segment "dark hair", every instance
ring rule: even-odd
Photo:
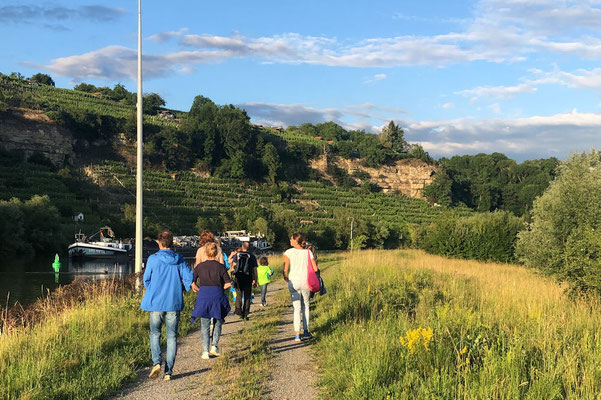
[[[299,232],[297,232],[292,234],[291,238],[295,241],[303,248],[305,248],[307,243],[306,242],[306,236],[303,234]]]
[[[201,232],[199,239],[199,247],[201,247],[210,242],[214,242],[215,240],[213,233],[208,230],[204,230],[206,231]]]
[[[261,256],[258,260],[259,265],[263,266],[267,266],[268,264],[268,258],[265,256]]]
[[[167,248],[171,248],[173,245],[173,235],[170,231],[166,230],[159,232],[158,237],[158,241],[162,247]]]

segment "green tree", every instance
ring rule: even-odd
[[[401,127],[395,124],[394,121],[390,121],[382,130],[380,137],[381,142],[384,148],[390,149],[394,155],[407,152],[408,145],[404,138],[404,132]]]
[[[37,82],[41,84],[52,86],[54,87],[55,86],[55,82],[54,81],[50,76],[51,75],[40,73],[38,73],[29,78],[33,81]]]
[[[279,156],[275,147],[272,143],[267,143],[264,147],[264,151],[262,159],[263,163],[267,169],[269,182],[275,185],[281,164]]]
[[[152,115],[156,115],[160,107],[164,107],[166,104],[165,100],[159,95],[155,93],[152,93],[143,95],[143,114]]]
[[[563,281],[570,282],[575,290],[601,292],[601,221],[601,152],[594,150],[587,153],[575,154],[559,165],[558,175],[545,192],[534,203],[532,211],[532,221],[528,229],[520,233],[517,250],[521,259],[527,266],[536,268]]]

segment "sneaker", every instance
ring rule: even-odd
[[[171,375],[168,374],[164,376],[163,380],[166,381],[170,381],[171,379]]]
[[[296,334],[294,340],[294,342],[301,342],[301,338],[300,334]]]
[[[207,360],[210,359],[209,353],[207,352],[203,352],[201,356],[201,359]]]
[[[161,367],[160,364],[155,364],[152,368],[149,375],[149,378],[154,379],[158,377],[160,372]]]
[[[312,338],[312,336],[310,332],[308,331],[304,331],[302,339],[304,340],[308,340]]]
[[[217,357],[221,355],[221,352],[220,354],[218,346],[211,346],[210,354]]]

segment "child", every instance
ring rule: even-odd
[[[267,287],[274,272],[275,271],[268,266],[268,258],[264,256],[261,256],[258,261],[259,266],[257,269],[258,283],[261,287],[261,304],[264,308],[266,305],[266,299]]]

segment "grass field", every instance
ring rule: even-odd
[[[351,399],[595,399],[601,391],[601,320],[599,303],[593,299],[569,299],[557,284],[518,266],[451,260],[417,251],[365,251],[346,256],[338,267],[332,268],[323,275],[330,294],[317,301],[313,328],[318,338],[315,350],[320,368],[320,382],[326,398]]]

